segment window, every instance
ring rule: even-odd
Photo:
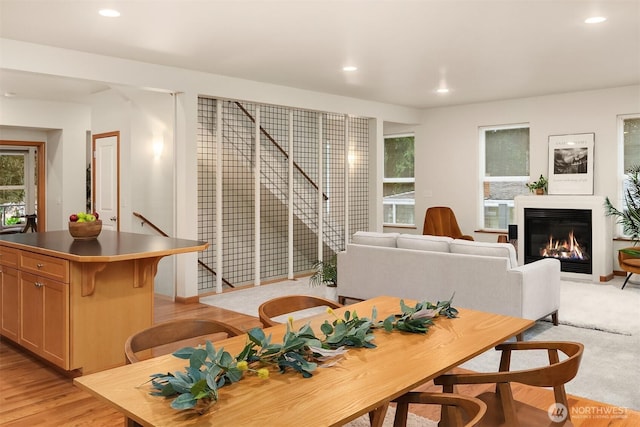
[[[624,195],[629,184],[626,174],[632,167],[640,165],[640,115],[625,115],[619,117],[619,121],[620,125],[619,130],[622,149],[622,169],[620,172],[620,204],[622,209],[626,209],[626,203]],[[622,227],[620,224],[620,233],[622,236]]]
[[[35,186],[36,162],[35,149],[26,147],[0,147],[0,230],[7,229],[20,229],[24,226],[26,214],[36,213],[35,194],[36,190]]]
[[[525,194],[529,191],[525,185],[529,179],[529,128],[527,123],[519,125],[480,127],[481,163],[481,182],[482,186],[480,193],[482,199],[480,216],[482,229],[493,230],[507,230],[509,224],[515,224],[514,198],[518,195]]]
[[[414,225],[415,189],[414,160],[414,135],[410,134],[386,136],[384,144],[384,168],[383,191],[383,212],[385,225]]]

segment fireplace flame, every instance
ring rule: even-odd
[[[544,257],[550,257],[562,259],[567,259],[588,260],[588,255],[581,247],[575,237],[573,231],[569,233],[568,238],[564,240],[554,240],[552,235],[549,236],[549,240],[546,247],[540,249],[540,255]]]

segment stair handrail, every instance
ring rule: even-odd
[[[149,225],[150,227],[160,234],[165,237],[171,237],[158,227],[143,215],[137,212],[133,212],[133,215],[139,218],[145,223]],[[217,273],[210,267],[198,258],[198,264],[200,265],[213,274],[217,277]],[[232,288],[236,288],[223,277],[222,278],[223,283]]]
[[[260,131],[284,156],[288,161],[289,155],[275,139],[261,126],[258,127]],[[320,190],[318,186],[306,173],[294,160],[293,165],[316,190]],[[237,106],[255,125],[256,121],[249,111],[245,109],[239,101],[233,101]],[[322,195],[324,200],[328,200],[328,196],[323,192]]]

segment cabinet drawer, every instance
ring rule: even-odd
[[[69,262],[66,260],[54,257],[23,251],[22,250],[20,261],[20,267],[23,271],[27,271],[42,276],[51,278],[65,283],[69,283]]]
[[[16,249],[0,246],[0,265],[4,265],[6,266],[18,268],[19,267],[20,251]]]

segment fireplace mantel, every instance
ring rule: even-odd
[[[604,208],[605,198],[601,196],[575,196],[553,195],[538,195],[536,196],[516,196],[515,201],[516,217],[518,232],[518,261],[520,265],[524,265],[524,243],[521,236],[524,229],[524,208],[554,209],[584,209],[592,211],[592,268],[591,281],[596,282],[610,281],[613,276],[612,253],[613,249],[612,230],[612,221],[611,217],[606,216]],[[584,278],[590,275],[584,274],[561,272],[562,277]]]

